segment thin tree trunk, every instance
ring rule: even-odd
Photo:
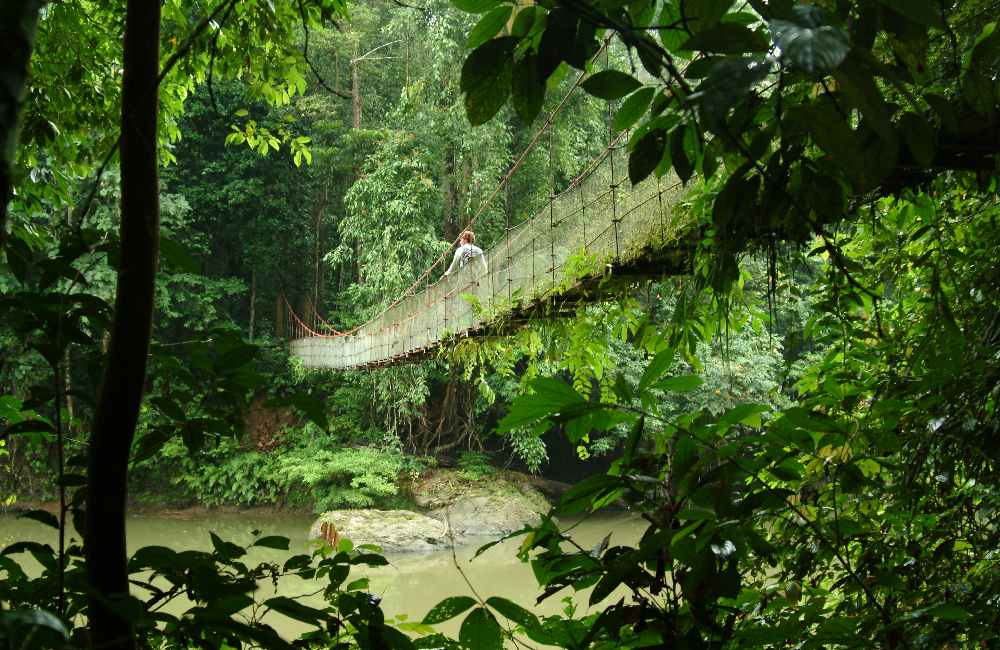
[[[55,417],[57,460],[57,475],[59,502],[58,528],[58,563],[57,586],[58,591],[57,606],[57,613],[61,616],[65,616],[65,587],[66,553],[65,547],[67,503],[64,476],[65,466],[64,449],[65,437],[64,424],[62,418],[62,399],[65,389],[62,383],[63,376],[61,364],[57,363],[53,365],[55,397]]]
[[[462,160],[462,180],[460,194],[457,203],[459,207],[459,214],[455,215],[461,222],[456,224],[456,230],[464,228],[468,215],[472,214],[474,210],[474,206],[472,204],[474,192],[472,185],[473,168],[472,164],[472,160],[470,156],[465,156]]]
[[[325,186],[323,192],[322,199],[319,203],[316,210],[314,240],[314,291],[313,302],[317,309],[319,309],[321,296],[320,292],[321,280],[321,252],[322,216],[326,209],[329,198],[329,187]]]
[[[361,115],[362,105],[360,91],[359,68],[360,62],[353,60],[351,62],[351,74],[352,90],[351,94],[352,100],[352,115],[353,119],[352,124],[354,129],[361,129]]]
[[[251,283],[249,317],[249,338],[251,342],[254,338],[255,318],[256,286],[256,268],[255,266],[251,268]]]
[[[360,92],[359,67],[360,63],[357,60],[358,52],[357,45],[355,45],[354,56],[349,62],[351,74],[352,121],[353,129],[358,130],[361,126],[361,99]],[[354,280],[357,284],[361,285],[360,266],[361,253],[362,253],[360,240],[356,239],[354,247],[355,251],[353,263],[353,272]],[[355,163],[352,176],[352,183],[357,180],[360,174],[358,165]]]
[[[5,244],[7,235],[6,226],[8,205],[13,193],[13,167],[16,157],[17,141],[23,97],[27,86],[28,69],[41,7],[43,3],[39,0],[3,0],[0,4],[0,43],[4,44],[0,51],[0,73],[5,81],[0,86],[0,249]]]
[[[67,414],[66,432],[73,433],[73,421],[75,417],[75,402],[71,394],[73,389],[72,376],[72,362],[71,347],[67,346],[64,360],[63,371],[63,389],[65,393],[65,406]]]
[[[445,154],[445,167],[443,179],[444,185],[442,234],[447,241],[453,241],[457,235],[456,217],[457,195],[455,176],[455,157],[454,148],[450,146]]]
[[[134,629],[122,613],[128,609],[120,605],[128,596],[129,587],[126,560],[125,510],[126,506],[128,462],[143,391],[151,334],[155,277],[157,265],[159,224],[157,149],[157,79],[159,63],[160,3],[146,0],[127,0],[123,58],[121,168],[121,251],[110,345],[89,448],[85,549],[90,592],[88,612],[91,646],[105,650],[132,650],[136,645]]]
[[[339,93],[341,90],[340,67],[339,58],[339,51],[335,49],[334,52],[334,66],[335,74],[334,89]]]

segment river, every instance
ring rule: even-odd
[[[279,562],[290,554],[312,551],[306,535],[314,517],[310,515],[260,513],[203,512],[196,514],[136,514],[128,518],[128,544],[130,552],[147,545],[168,546],[176,550],[211,550],[210,531],[243,547],[252,541],[252,530],[260,530],[266,535],[280,535],[290,538],[290,552],[252,547],[243,561],[250,565],[263,561]],[[380,597],[386,617],[412,621],[421,619],[432,606],[447,596],[471,594],[449,550],[422,554],[386,554],[391,566],[356,570],[348,580],[366,576],[370,578],[370,591]],[[561,598],[571,592],[561,593],[534,607],[534,600],[540,592],[529,566],[519,561],[516,554],[520,538],[499,543],[476,558],[472,558],[479,543],[456,548],[457,561],[481,597],[503,596],[539,614],[553,614],[563,607]],[[612,532],[612,544],[635,543],[645,528],[645,522],[632,514],[613,514],[574,522],[572,536],[583,548],[589,548]],[[56,545],[56,533],[38,522],[0,513],[0,549],[16,541],[29,540]],[[293,597],[314,592],[325,583],[310,583],[292,576],[279,582],[276,592]],[[267,620],[286,638],[292,638],[308,628],[303,624],[273,613]],[[39,567],[28,555],[15,556],[25,569],[37,571]],[[443,632],[456,635],[460,618],[437,627]],[[274,594],[275,588],[268,582],[262,585],[257,600],[263,600]],[[320,607],[323,603],[319,596],[306,597],[302,601]],[[573,600],[586,611],[586,598],[577,595]],[[183,611],[185,603],[174,603],[174,613]]]

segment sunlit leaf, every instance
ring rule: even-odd
[[[440,623],[451,619],[459,615],[477,604],[476,600],[467,596],[456,596],[447,598],[438,603],[426,614],[422,620],[423,623],[428,625]]]
[[[837,68],[848,54],[850,45],[847,35],[838,27],[827,24],[825,15],[820,8],[811,5],[802,5],[795,7],[793,20],[773,20],[770,24],[775,40],[785,58],[794,66],[809,74],[825,73]]]

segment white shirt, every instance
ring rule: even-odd
[[[448,277],[455,269],[457,264],[459,268],[463,268],[474,258],[478,258],[482,266],[483,274],[488,271],[484,253],[482,249],[469,242],[458,247],[455,252],[452,263],[444,275]]]

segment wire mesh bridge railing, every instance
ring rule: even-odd
[[[531,307],[605,272],[608,266],[625,268],[634,261],[670,254],[684,247],[691,230],[691,220],[673,209],[684,191],[675,177],[650,178],[633,186],[627,179],[627,153],[624,148],[611,146],[561,194],[551,197],[547,206],[533,217],[507,230],[504,238],[485,252],[488,272],[474,259],[465,268],[419,290],[413,290],[369,322],[348,333],[319,333],[318,316],[314,312],[312,328],[288,310],[286,333],[290,340],[290,351],[310,368],[355,368],[398,363],[416,356],[423,356],[446,341],[484,329],[499,316]]]

